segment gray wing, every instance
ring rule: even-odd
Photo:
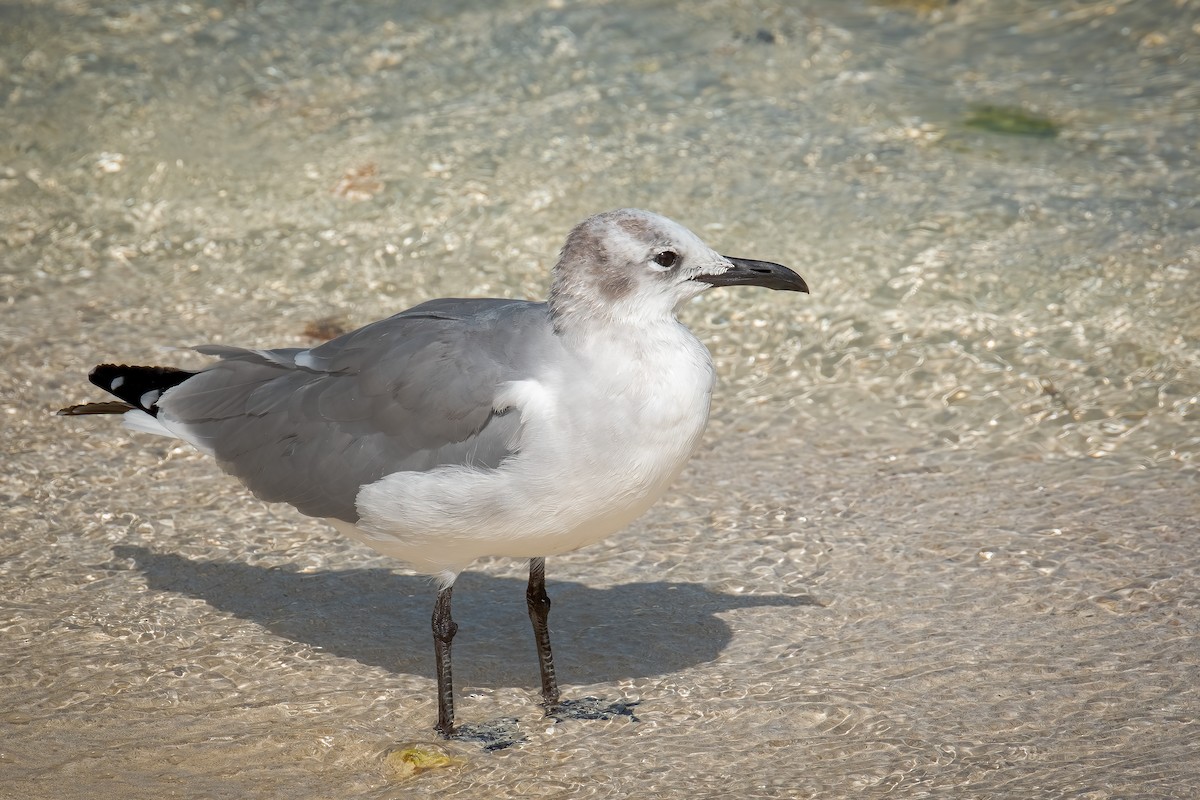
[[[367,326],[312,349],[249,350],[213,345],[195,348],[200,352],[221,357],[220,361],[165,393],[159,403],[161,421],[216,457],[224,469],[239,478],[262,500],[287,502],[308,515],[357,522],[355,499],[361,486],[398,471],[425,471],[444,464],[493,468],[519,448],[519,412],[494,408],[495,395],[504,382],[529,377],[534,366],[531,355],[555,345],[545,303],[499,300],[435,300]]]

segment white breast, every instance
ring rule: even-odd
[[[423,473],[399,472],[363,488],[357,502],[362,518],[357,526],[337,525],[344,532],[427,573],[456,574],[482,555],[528,557],[553,555],[577,549],[621,529],[659,499],[698,445],[707,420],[714,374],[707,349],[685,328],[673,320],[648,330],[617,331],[611,336],[591,336],[551,371],[505,386],[496,404],[521,414],[520,452],[493,471],[450,466]]]

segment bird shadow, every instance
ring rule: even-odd
[[[427,577],[403,575],[381,568],[309,572],[231,562],[194,560],[180,555],[124,545],[112,548],[117,559],[132,561],[152,590],[176,593],[203,600],[216,609],[259,625],[277,636],[311,645],[332,654],[395,672],[434,677],[430,624],[435,588]],[[791,607],[819,605],[809,596],[721,594],[694,583],[660,581],[629,583],[602,590],[574,582],[547,580],[547,589],[554,603],[550,618],[558,675],[566,683],[588,684],[667,674],[716,659],[733,637],[731,626],[716,615],[733,609],[770,606]],[[465,572],[455,584],[454,617],[460,628],[455,641],[455,669],[461,685],[483,687],[538,686],[538,671],[524,597],[525,580]]]

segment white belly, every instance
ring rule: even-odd
[[[662,495],[695,450],[707,421],[713,374],[707,350],[685,329],[677,324],[658,342],[638,341],[636,358],[610,339],[599,352],[582,353],[563,370],[506,385],[496,406],[510,406],[521,415],[522,426],[519,453],[491,471],[447,466],[427,472],[399,472],[363,488],[358,497],[359,524],[333,523],[343,532],[422,571],[449,579],[482,556],[536,557],[565,553],[596,541],[620,529],[641,514]]]

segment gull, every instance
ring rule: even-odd
[[[193,348],[218,360],[197,371],[158,366],[99,365],[89,374],[90,381],[119,400],[64,407],[59,415],[122,414],[127,429],[178,438],[207,453],[262,501],[287,503],[303,514],[325,520],[344,534],[435,578],[438,586],[432,619],[438,704],[437,732],[443,737],[486,738],[479,730],[455,725],[450,646],[458,628],[450,612],[455,578],[479,558],[493,556],[530,559],[526,597],[540,670],[542,703],[548,715],[571,710],[560,695],[550,644],[544,558],[576,550],[620,530],[648,509],[669,487],[698,446],[709,415],[714,369],[708,349],[675,316],[682,305],[712,287],[746,285],[808,293],[804,279],[780,264],[719,255],[687,228],[658,214],[621,208],[591,217],[572,229],[559,255],[546,302],[509,299],[434,299],[311,348],[251,349],[209,344]]]

